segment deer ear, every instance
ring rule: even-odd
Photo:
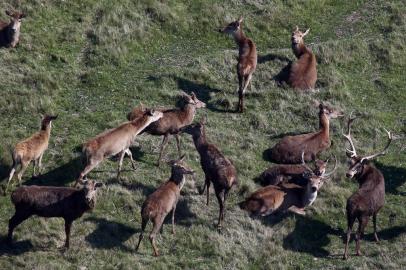
[[[303,34],[303,36],[305,36],[309,33],[310,29],[309,27]]]
[[[140,104],[140,108],[143,112],[145,109],[145,107],[143,103],[141,101]]]
[[[97,182],[95,184],[95,188],[98,188],[103,186],[103,183]]]
[[[6,15],[11,16],[12,16],[12,15],[11,11],[7,10],[5,11]]]
[[[25,13],[21,13],[19,17],[21,19],[26,17],[26,14]]]
[[[299,29],[297,25],[296,26],[296,27],[294,31],[299,31]]]
[[[240,18],[238,20],[239,23],[242,23],[243,19],[243,17],[241,15]]]
[[[185,154],[184,154],[179,158],[178,162],[183,162],[185,158]]]
[[[205,116],[200,120],[200,124],[205,125],[207,124],[207,117]]]
[[[192,91],[191,96],[194,100],[196,97],[195,93],[193,92]]]

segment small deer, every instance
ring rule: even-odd
[[[159,159],[158,157],[157,165],[159,168],[165,147],[167,144],[169,139],[169,135],[173,135],[176,139],[178,152],[179,156],[181,156],[181,150],[179,134],[181,128],[188,125],[192,123],[197,109],[206,107],[205,103],[199,100],[193,92],[190,96],[182,91],[182,95],[186,102],[186,104],[181,108],[170,109],[162,110],[156,109],[163,113],[163,117],[157,121],[152,123],[146,128],[141,132],[157,136],[164,136],[160,148]],[[130,121],[138,117],[144,110],[143,106],[139,107],[136,107],[129,113],[127,117]]]
[[[19,184],[21,184],[22,177],[24,173],[31,161],[34,161],[33,177],[37,176],[36,173],[36,167],[41,175],[43,153],[47,150],[49,142],[50,134],[53,120],[57,119],[57,115],[45,115],[42,119],[41,125],[41,129],[30,137],[16,144],[12,154],[13,165],[10,173],[7,185],[6,190],[11,181],[18,166],[21,165],[20,171],[17,176]]]
[[[0,21],[0,47],[12,47],[12,48],[16,47],[19,41],[21,24],[22,20],[26,15],[24,13],[18,12],[17,11],[13,12],[7,10],[5,13],[10,17],[10,22],[8,22]]]
[[[298,59],[296,62],[292,64],[288,80],[288,84],[292,87],[299,90],[305,90],[314,89],[317,80],[316,57],[312,52],[305,44],[303,38],[309,33],[310,29],[307,29],[303,34],[296,25],[296,30],[292,34],[292,48],[293,52]]]
[[[146,127],[153,122],[159,120],[163,115],[163,113],[152,109],[146,109],[142,116],[139,117],[132,121],[124,123],[117,127],[106,131],[100,134],[94,138],[86,142],[83,147],[83,152],[86,158],[86,166],[75,183],[75,186],[93,169],[102,161],[106,158],[119,154],[119,163],[117,171],[117,180],[119,178],[124,157],[126,153],[131,160],[133,169],[136,169],[132,154],[129,148],[134,141],[137,135]]]
[[[170,162],[172,168],[171,177],[154,192],[149,196],[143,204],[141,212],[142,222],[141,234],[140,234],[138,243],[136,249],[138,251],[147,224],[150,219],[153,223],[153,228],[149,236],[154,252],[154,256],[159,256],[159,252],[156,246],[155,241],[156,235],[161,228],[165,218],[172,210],[172,233],[175,234],[175,214],[176,206],[180,196],[180,192],[184,185],[185,181],[185,175],[190,174],[194,175],[194,171],[187,166],[184,161],[184,155],[178,160]]]
[[[348,247],[351,236],[353,225],[357,219],[359,224],[357,233],[356,234],[356,255],[361,256],[360,247],[360,241],[363,236],[366,227],[371,215],[373,217],[374,233],[375,239],[378,243],[379,239],[377,233],[377,214],[384,204],[385,198],[385,184],[384,177],[381,172],[370,163],[371,160],[381,155],[385,155],[387,150],[393,139],[391,133],[387,130],[388,141],[383,151],[368,156],[362,157],[357,155],[355,147],[351,137],[351,125],[355,118],[351,118],[351,115],[348,121],[348,130],[347,134],[343,134],[348,141],[351,149],[346,149],[347,156],[350,158],[350,166],[346,174],[348,178],[355,178],[359,184],[359,189],[348,198],[346,207],[347,221],[348,223],[345,248],[343,259],[348,259]]]
[[[238,104],[237,111],[242,113],[244,109],[244,94],[251,80],[257,64],[257,52],[255,43],[251,39],[247,38],[243,32],[242,27],[242,23],[243,19],[241,16],[239,19],[229,24],[224,28],[219,30],[218,32],[232,35],[239,48],[239,54],[237,68],[237,73],[239,84],[239,100]]]
[[[33,215],[49,218],[50,217],[60,217],[64,219],[65,223],[65,231],[66,235],[65,248],[69,248],[71,226],[73,221],[81,217],[85,212],[90,211],[94,208],[96,200],[96,190],[103,184],[88,180],[83,182],[84,186],[80,189],[65,187],[39,186],[23,186],[16,189],[11,196],[11,200],[15,207],[15,213],[9,221],[8,238],[9,245],[12,245],[12,236],[15,228],[24,221]]]
[[[301,155],[302,151],[305,151],[304,161],[316,160],[317,154],[329,148],[331,144],[329,133],[329,127],[330,119],[336,118],[342,116],[342,112],[334,109],[320,103],[319,108],[319,116],[320,130],[316,132],[292,136],[286,136],[271,149],[271,160],[276,163],[283,164],[297,164],[301,162]]]
[[[200,162],[205,175],[205,184],[199,193],[202,195],[207,187],[207,199],[206,204],[209,205],[209,192],[210,184],[213,183],[215,192],[220,208],[217,227],[220,229],[222,227],[222,223],[224,219],[224,212],[226,200],[229,191],[233,186],[237,184],[237,172],[232,162],[221,153],[217,146],[208,142],[206,137],[205,128],[206,120],[205,118],[198,123],[192,124],[182,129],[182,131],[191,135],[193,139],[196,148],[200,156]]]
[[[337,158],[334,169],[331,172],[318,175],[312,172],[310,168],[305,164],[304,158],[302,161],[302,165],[306,171],[302,176],[307,179],[307,183],[305,187],[302,187],[298,185],[289,183],[283,183],[278,186],[270,185],[259,189],[252,194],[244,201],[239,204],[240,208],[248,212],[252,216],[264,216],[282,211],[290,211],[301,215],[305,215],[304,208],[313,204],[317,197],[318,192],[325,181],[331,174],[333,174],[337,167]]]

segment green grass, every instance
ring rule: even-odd
[[[14,211],[8,194],[0,197],[0,268],[110,268],[248,269],[325,269],[330,268],[361,269],[405,269],[406,213],[404,205],[406,193],[406,156],[405,152],[406,118],[406,58],[405,53],[406,10],[403,1],[334,1],[330,0],[282,1],[194,1],[121,0],[117,1],[31,1],[0,1],[1,19],[7,19],[2,10],[12,7],[26,11],[28,15],[22,26],[21,42],[17,49],[0,49],[0,127],[0,184],[4,186],[11,166],[10,148],[18,141],[38,130],[41,113],[56,113],[60,116],[54,124],[49,148],[44,157],[44,176],[38,179],[30,179],[31,166],[24,178],[26,184],[71,185],[82,168],[79,150],[83,142],[104,130],[123,122],[128,111],[141,102],[149,106],[175,106],[180,91],[195,91],[198,97],[208,104],[208,108],[198,112],[197,118],[208,115],[207,135],[236,165],[241,183],[240,190],[234,190],[227,204],[225,227],[221,233],[214,228],[219,207],[213,193],[209,207],[205,207],[205,197],[197,195],[195,187],[203,185],[203,174],[191,138],[183,134],[182,140],[188,163],[198,172],[197,183],[187,182],[177,209],[177,235],[171,235],[169,225],[165,225],[163,235],[157,238],[162,257],[154,258],[147,237],[138,253],[134,251],[140,227],[140,207],[147,195],[169,176],[169,166],[154,167],[161,138],[144,135],[137,138],[138,148],[133,148],[140,168],[135,172],[125,171],[120,181],[114,179],[117,163],[107,160],[89,176],[108,184],[101,192],[95,210],[75,222],[72,229],[71,250],[63,252],[57,249],[64,241],[63,221],[58,219],[30,218],[15,231],[16,248],[11,250],[4,245],[8,222]],[[346,161],[341,133],[346,119],[333,120],[331,126],[332,148],[321,156],[335,154],[340,162],[339,168],[331,181],[324,186],[318,198],[305,217],[286,215],[253,220],[235,205],[257,187],[252,179],[272,164],[263,159],[263,152],[277,142],[281,134],[315,131],[318,126],[316,100],[328,103],[349,113],[354,110],[360,117],[354,126],[354,135],[358,152],[364,154],[383,147],[386,141],[384,127],[392,131],[399,139],[393,142],[387,155],[378,159],[375,164],[384,173],[386,182],[386,204],[378,216],[381,243],[373,242],[371,225],[361,246],[365,255],[342,261],[344,231],[346,227],[345,208],[346,200],[358,186],[345,178]],[[287,87],[278,87],[272,79],[294,56],[290,48],[290,34],[295,25],[312,28],[306,40],[318,59],[318,91],[302,96]],[[243,114],[224,112],[234,107],[237,100],[236,49],[232,39],[218,34],[217,29],[240,15],[244,16],[244,32],[258,44],[259,63],[246,99],[247,111]],[[175,158],[177,153],[175,143],[171,141],[166,158]],[[125,167],[130,168],[129,160],[125,160]],[[353,241],[349,250],[354,254]]]

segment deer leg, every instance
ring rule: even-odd
[[[244,108],[244,94],[252,78],[252,73],[250,74],[244,78],[244,85],[242,89],[239,93],[240,105],[239,111],[242,112],[243,112]]]
[[[90,165],[89,163],[81,173],[79,177],[76,181],[74,186],[76,187],[78,184],[78,183],[82,181],[87,174],[97,166],[100,162],[101,161],[95,161],[91,159],[90,160]]]
[[[344,252],[343,259],[347,259],[348,257],[348,246],[350,241],[353,225],[355,220],[356,219],[352,217],[348,217],[348,224],[346,238],[345,250]]]
[[[148,222],[148,218],[146,218],[142,217],[142,221],[141,232],[140,234],[138,243],[135,250],[138,251],[140,245],[143,238],[143,236],[146,226]]]
[[[376,242],[379,242],[379,239],[377,233],[377,213],[374,213],[373,215],[373,219],[374,233],[374,237]]]
[[[134,159],[133,158],[131,150],[129,148],[125,150],[125,152],[129,157],[130,158],[133,170],[136,170],[137,169],[135,163]]]
[[[72,221],[65,220],[65,232],[66,236],[65,247],[67,249],[69,249],[70,245],[70,233],[71,229]]]
[[[209,181],[211,180],[206,179],[206,181],[205,185],[207,189],[206,192],[207,197],[206,204],[208,207],[209,203],[209,198],[210,190],[209,192],[211,182]]]
[[[175,234],[175,218],[176,204],[177,204],[176,202],[172,210],[172,234]]]
[[[33,162],[33,169],[32,178],[36,177],[37,175],[36,174],[36,170],[38,162],[39,161],[34,159]]]
[[[365,228],[366,227],[368,222],[368,218],[367,216],[363,216],[360,220],[359,218],[359,225],[358,230],[356,236],[356,254],[357,256],[361,256],[362,255],[360,249],[360,241],[363,236]]]
[[[19,185],[21,185],[22,177],[29,164],[29,162],[23,161],[21,163],[21,169],[17,176],[18,177],[18,181]]]
[[[174,134],[175,140],[176,138],[178,153],[179,157],[180,157],[182,156],[180,142],[180,138],[178,134]]]
[[[225,190],[223,190],[219,192],[218,193],[217,189],[215,193],[220,207],[219,214],[218,222],[217,226],[219,230],[220,229],[222,228],[222,220],[224,209],[224,200],[223,202],[224,194],[223,196],[224,191]]]
[[[18,164],[16,163],[15,163],[11,171],[10,172],[9,177],[5,191],[6,192],[11,181],[17,168]]]
[[[118,168],[117,173],[117,180],[119,180],[119,177],[121,172],[123,161],[125,154],[125,150],[124,150],[120,152]]]
[[[41,175],[42,169],[42,162],[43,154],[41,154],[38,161],[38,171],[39,175]]]
[[[158,168],[160,166],[160,162],[163,154],[163,152],[167,143],[168,143],[169,135],[170,134],[165,134],[161,144],[159,156],[157,163]]]
[[[151,243],[154,250],[154,256],[159,256],[159,252],[156,246],[155,242],[155,238],[157,233],[162,225],[164,220],[164,216],[161,216],[154,220],[153,221],[153,228],[149,237]]]
[[[16,212],[13,216],[9,221],[8,236],[8,241],[9,245],[12,245],[12,237],[14,229],[25,220],[30,217],[30,215],[16,211]]]
[[[228,194],[228,190],[225,190],[223,196],[224,212],[223,210],[222,220],[224,220],[226,205],[226,201]]]
[[[239,112],[241,107],[242,97],[244,81],[243,76],[239,74],[238,70],[238,66],[237,68],[238,80],[239,84],[239,88],[238,92],[239,96],[239,100],[237,108],[237,112]]]

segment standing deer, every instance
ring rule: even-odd
[[[305,44],[303,38],[308,34],[310,29],[307,29],[303,34],[296,25],[296,30],[292,34],[292,48],[293,52],[298,59],[295,63],[292,64],[288,80],[288,84],[292,87],[299,90],[305,90],[314,89],[317,80],[316,57],[312,52]]]
[[[172,135],[176,138],[178,153],[181,157],[181,153],[179,133],[181,128],[188,125],[192,123],[197,109],[206,107],[205,103],[199,100],[193,92],[190,96],[182,91],[182,95],[187,103],[183,107],[179,109],[177,108],[173,109],[159,110],[163,113],[163,117],[157,121],[152,123],[146,128],[141,132],[157,136],[164,136],[160,148],[159,159],[158,157],[157,165],[159,168],[163,153],[166,145],[167,145],[170,135]],[[138,117],[144,110],[143,106],[139,107],[136,107],[129,113],[127,117],[130,121]]]
[[[143,204],[141,212],[142,222],[141,234],[140,235],[136,250],[137,251],[143,238],[144,231],[149,220],[152,220],[153,224],[153,228],[150,234],[149,238],[153,247],[155,256],[159,256],[158,250],[155,244],[155,239],[156,235],[161,228],[165,218],[172,210],[172,233],[175,234],[175,222],[174,222],[176,206],[180,196],[180,192],[184,185],[185,181],[185,175],[190,174],[194,174],[194,171],[188,167],[184,162],[184,155],[178,160],[170,162],[172,170],[169,180],[164,183],[154,192],[149,196]]]
[[[221,153],[217,146],[208,142],[206,137],[205,128],[205,119],[204,119],[198,123],[190,125],[182,129],[182,131],[191,135],[193,139],[196,148],[200,156],[200,162],[205,175],[205,184],[199,193],[203,194],[207,186],[207,199],[206,204],[209,205],[209,192],[210,184],[213,183],[215,192],[220,208],[217,227],[221,229],[224,218],[224,212],[225,204],[228,193],[232,186],[237,184],[237,172],[232,162]]]
[[[117,173],[117,179],[119,178],[123,161],[125,154],[129,156],[134,170],[136,169],[132,154],[129,148],[134,141],[136,136],[146,127],[151,123],[160,119],[163,115],[163,113],[152,109],[146,109],[142,116],[139,117],[132,121],[124,123],[117,127],[106,131],[100,134],[94,138],[86,142],[83,147],[83,152],[86,158],[86,166],[75,183],[75,186],[93,169],[102,161],[106,158],[119,154],[119,163]]]
[[[370,160],[382,155],[385,155],[388,148],[392,141],[392,136],[390,132],[386,130],[388,137],[388,141],[383,151],[364,157],[358,156],[353,142],[351,136],[350,128],[354,118],[349,117],[348,124],[348,133],[343,135],[349,142],[351,149],[346,149],[347,156],[350,158],[350,166],[346,174],[347,178],[355,178],[359,184],[359,189],[352,195],[348,198],[346,208],[347,220],[348,224],[345,248],[343,259],[348,259],[348,247],[354,222],[357,220],[359,225],[356,235],[356,255],[361,256],[360,247],[360,241],[363,236],[366,227],[371,215],[373,217],[374,235],[376,242],[380,241],[377,234],[377,214],[384,204],[385,198],[385,186],[384,177],[381,172],[370,163]]]
[[[255,43],[251,39],[247,38],[243,32],[242,27],[242,23],[243,19],[241,16],[239,19],[229,24],[224,28],[219,30],[218,32],[232,35],[239,48],[239,54],[237,68],[237,73],[239,84],[239,101],[237,111],[242,113],[244,109],[244,94],[251,80],[257,64],[257,52]]]
[[[33,177],[37,176],[36,173],[36,168],[38,167],[39,174],[41,174],[42,164],[42,158],[44,153],[48,147],[51,129],[53,120],[57,119],[57,116],[46,115],[42,118],[41,125],[41,129],[30,137],[16,144],[16,145],[12,153],[12,157],[13,163],[11,172],[10,172],[6,190],[11,181],[18,166],[21,165],[20,171],[17,176],[19,184],[21,184],[22,177],[24,173],[31,161],[34,161]]]
[[[319,104],[319,116],[320,130],[316,132],[292,136],[286,136],[271,149],[271,160],[276,163],[285,164],[297,164],[301,162],[301,155],[302,151],[305,151],[304,160],[306,161],[315,160],[317,154],[329,148],[331,143],[329,133],[329,127],[330,119],[342,116],[342,112],[339,111],[322,104]]]
[[[22,19],[26,16],[24,13],[18,12],[17,11],[13,12],[7,10],[5,13],[10,17],[10,22],[8,22],[0,21],[0,47],[10,47],[14,48],[18,44],[20,35],[20,31]]]

